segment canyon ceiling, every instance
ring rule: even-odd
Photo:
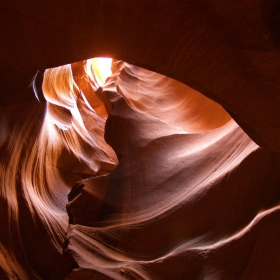
[[[0,130],[1,225],[0,236],[0,279],[279,279],[280,189],[280,94],[280,2],[276,0],[223,1],[219,0],[154,0],[34,1],[0,1]],[[73,63],[101,56],[114,58],[112,75],[102,88],[92,88],[94,94],[104,102],[109,117],[99,116],[88,106],[86,93],[89,83],[78,80],[84,76],[82,65]],[[62,85],[60,81],[66,82],[61,91],[73,90],[73,95],[63,98],[53,92]],[[74,92],[77,83],[80,95]]]

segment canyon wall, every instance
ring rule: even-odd
[[[1,221],[0,240],[0,279],[279,279],[279,150],[279,28],[279,1],[248,0],[244,2],[212,0],[208,1],[126,1],[29,1],[1,1],[0,88]],[[58,128],[52,131],[57,138],[43,142],[53,147],[53,154],[44,153],[44,158],[38,157],[37,148],[43,153],[44,147],[37,136],[51,135],[50,130],[42,130],[45,120],[46,101],[42,97],[38,103],[32,88],[32,79],[38,71],[99,56],[108,56],[115,59],[113,75],[99,93],[106,102],[109,115],[107,120],[98,117],[79,99],[76,105],[88,132],[111,155],[112,151],[99,139],[103,135],[118,157],[103,161],[101,171],[93,167],[94,158],[89,147],[85,145],[75,146]],[[30,156],[41,159],[33,165],[27,163]],[[35,172],[25,175],[26,170],[35,170],[34,166],[48,177]],[[55,151],[55,140],[60,145],[68,143],[64,148]],[[75,150],[82,151],[84,161],[76,157]],[[53,187],[45,189],[35,188],[41,184]],[[59,139],[59,135],[64,135],[67,143]],[[31,181],[34,187],[24,189]],[[36,85],[41,92],[41,81]]]

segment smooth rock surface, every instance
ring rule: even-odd
[[[280,5],[278,0],[257,0],[239,1],[205,0],[192,1],[170,0],[66,1],[1,1],[0,6],[0,177],[1,181],[0,212],[1,221],[0,238],[0,277],[5,274],[11,279],[256,279],[279,279],[279,191],[280,113],[279,109],[280,21]],[[116,64],[115,74],[103,92],[110,114],[105,129],[105,137],[116,153],[120,162],[111,174],[115,160],[103,162],[103,169],[96,171],[79,159],[66,147],[41,159],[40,171],[51,174],[49,182],[44,174],[39,181],[35,170],[30,177],[24,175],[28,158],[34,157],[39,135],[44,122],[46,103],[37,101],[30,84],[37,71],[98,56],[107,56],[123,61]],[[99,139],[100,146],[112,155],[112,151],[102,141],[105,122],[90,113],[79,99],[80,111],[90,135]],[[52,186],[45,192],[39,187],[26,192],[21,185],[37,180],[38,185],[47,183]],[[92,122],[97,122],[102,129],[96,133]],[[13,194],[14,200],[7,201],[6,194]],[[34,199],[32,203],[27,199],[30,192]],[[156,73],[163,74],[176,80],[171,80]],[[15,219],[12,207],[18,210]],[[51,156],[57,160],[50,161]]]

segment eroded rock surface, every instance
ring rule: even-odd
[[[233,120],[218,128],[201,133],[187,133],[152,116],[132,110],[121,96],[115,91],[106,92],[106,85],[104,91],[112,103],[113,110],[107,122],[105,138],[117,153],[120,165],[105,179],[101,178],[84,187],[80,193],[70,199],[71,209],[79,209],[93,193],[99,193],[101,179],[106,190],[102,207],[98,201],[98,215],[88,221],[83,220],[79,211],[77,211],[77,221],[70,225],[66,238],[67,244],[65,252],[67,259],[81,269],[96,271],[114,279],[202,279],[209,277],[216,279],[264,279],[265,275],[272,277],[279,274],[276,264],[279,260],[276,253],[270,252],[268,258],[274,258],[275,269],[262,269],[261,274],[256,272],[262,262],[264,251],[274,243],[279,232],[278,223],[272,225],[279,215],[279,194],[277,170],[280,164],[278,155],[259,148],[240,128]],[[271,228],[266,233],[265,229],[269,224]],[[75,218],[75,210],[71,213]],[[132,77],[132,83],[137,77]],[[123,79],[121,74],[118,79]]]
[[[193,279],[279,279],[279,150],[279,67],[280,63],[279,42],[279,0],[220,1],[142,0],[86,1],[73,2],[65,1],[48,2],[44,1],[2,1],[0,21],[0,130],[1,181],[0,214],[1,219],[0,242],[0,277],[10,279]],[[24,193],[22,185],[38,179],[36,171],[32,176],[24,176],[22,172],[31,152],[35,157],[36,142],[44,121],[45,103],[38,103],[29,84],[37,71],[103,55],[154,71],[175,79],[183,84],[122,62],[118,65],[114,76],[103,92],[108,101],[107,108],[111,113],[106,125],[106,139],[116,152],[120,163],[111,174],[115,160],[103,164],[106,172],[93,171],[85,162],[79,160],[65,147],[53,155],[54,162],[41,158],[41,171],[51,173],[51,191],[44,192],[38,187]],[[102,130],[106,121],[91,116],[81,99],[79,105],[90,135],[102,139],[103,132],[96,135],[90,129],[92,122],[98,122]],[[44,175],[33,187],[47,182]],[[12,194],[13,200],[7,201],[7,194]],[[27,167],[34,170],[35,164]]]

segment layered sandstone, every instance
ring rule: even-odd
[[[279,150],[279,2],[274,0],[268,1],[251,0],[240,3],[235,1],[132,1],[61,1],[53,3],[42,1],[5,1],[1,3],[0,90],[0,126],[1,184],[0,277],[4,279],[272,279],[279,279]],[[82,144],[82,138],[69,148],[59,136],[68,134],[54,128],[55,140],[45,137],[51,130],[43,130],[47,103],[42,99],[38,102],[29,84],[37,71],[98,56],[108,56],[116,59],[114,73],[102,90],[93,91],[105,104],[109,116],[107,120],[88,109],[83,99],[78,99],[76,109],[80,112],[87,131],[100,149],[97,160],[90,146]],[[52,149],[53,153],[47,153],[39,134]],[[71,125],[71,116],[66,114],[65,124]],[[29,158],[40,159],[31,164]],[[85,93],[89,85],[84,84]],[[55,141],[60,148],[55,149]]]

